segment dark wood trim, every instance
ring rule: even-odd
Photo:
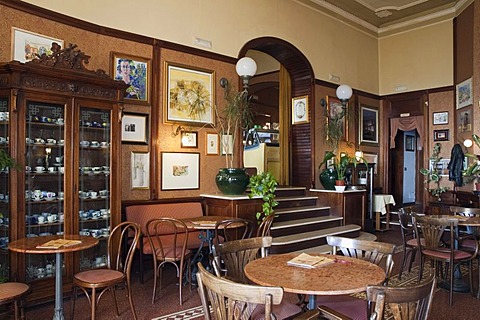
[[[363,91],[355,89],[353,89],[353,94],[356,95],[368,98],[379,100],[381,99],[381,96]],[[319,85],[325,87],[335,89],[339,86],[338,84],[329,82],[323,80],[315,79],[315,85]]]

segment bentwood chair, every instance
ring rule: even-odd
[[[385,269],[385,278],[384,285],[387,285],[393,266],[393,256],[395,249],[395,245],[388,243],[372,241],[354,239],[335,236],[327,236],[327,242],[332,248],[332,254],[337,254],[338,250],[342,252],[344,256],[361,259],[379,265]],[[321,305],[320,309],[324,308],[336,311],[353,319],[367,319],[367,314],[364,300],[359,299],[349,295],[341,295],[339,296],[327,296],[321,298]]]
[[[416,238],[417,236],[413,225],[412,214],[414,211],[414,207],[405,207],[399,209],[398,214],[401,235],[402,237],[402,245],[403,243],[402,251],[403,255],[402,262],[399,273],[398,278],[401,279],[404,270],[406,266],[408,257],[409,257],[408,272],[410,272],[418,250],[418,242]],[[421,239],[421,243],[425,243],[423,239]]]
[[[294,304],[286,302],[282,302],[283,296],[283,289],[280,287],[268,287],[238,283],[225,278],[215,276],[207,271],[200,262],[197,264],[199,270],[197,274],[198,290],[201,300],[205,318],[206,320],[243,319],[263,319],[267,320],[276,319],[289,319],[302,312],[301,308]],[[212,314],[209,308],[210,304],[212,307]],[[315,312],[315,318],[319,312]]]
[[[461,250],[455,249],[456,243],[458,240],[457,234],[458,230],[458,219],[452,218],[445,216],[438,217],[434,216],[421,216],[414,214],[413,221],[417,234],[421,231],[425,241],[424,245],[419,244],[421,239],[417,238],[419,249],[420,247],[421,259],[420,270],[418,280],[420,282],[422,277],[424,264],[427,257],[430,260],[437,276],[441,273],[443,264],[446,263],[449,267],[446,271],[446,273],[442,280],[448,282],[449,290],[449,304],[452,305],[453,301],[454,271],[456,266],[463,262],[468,263],[469,277],[469,282],[472,294],[473,293],[472,282],[472,260],[477,256],[478,250],[478,242],[474,252],[469,252]],[[442,239],[447,228],[449,229],[449,241],[447,242],[450,246],[445,245]]]
[[[216,276],[224,276],[231,280],[242,283],[249,283],[249,282],[244,273],[244,269],[248,262],[252,261],[258,258],[263,248],[267,248],[271,247],[272,241],[272,237],[257,237],[238,240],[234,240],[215,245],[213,249],[213,255],[214,257],[213,264]]]
[[[379,286],[368,286],[366,291],[367,301],[364,301],[364,306],[366,310],[366,319],[375,320],[381,320],[385,319],[385,314],[386,306],[388,305],[394,320],[426,320],[429,316],[436,286],[437,281],[435,277],[431,276],[425,283],[419,284],[412,286],[401,287]],[[319,307],[321,319],[340,320],[350,320],[353,319],[336,311],[325,307]],[[359,317],[354,318],[359,320]]]
[[[269,236],[271,235],[271,226],[275,217],[274,213],[264,218],[258,227],[256,236],[258,237]]]
[[[185,223],[177,219],[164,217],[150,220],[147,224],[147,234],[152,254],[154,269],[154,278],[152,300],[152,305],[155,301],[157,284],[159,280],[161,289],[162,277],[162,271],[165,264],[171,264],[175,266],[179,283],[179,295],[180,305],[183,304],[182,292],[183,282],[184,268],[187,267],[188,280],[191,289],[191,275],[190,268],[192,252],[187,247],[189,232]]]
[[[75,302],[79,288],[86,295],[91,307],[91,319],[94,320],[98,303],[105,292],[110,291],[113,298],[117,316],[119,316],[119,311],[115,293],[116,289],[120,286],[126,288],[125,292],[128,298],[133,318],[137,320],[131,289],[131,267],[136,247],[140,236],[141,230],[140,226],[136,223],[127,221],[117,225],[112,231],[108,239],[107,260],[107,268],[104,268],[82,271],[74,275],[73,280],[73,288],[71,308],[71,319],[74,317]],[[129,238],[132,234],[134,238]]]
[[[27,284],[19,282],[6,282],[4,283],[0,283],[0,305],[5,305],[13,303],[14,311],[14,320],[25,319],[24,312],[24,301],[27,295],[30,291],[30,286]]]
[[[252,234],[253,230],[253,222],[249,220],[241,218],[234,218],[232,219],[227,219],[219,221],[215,224],[215,238],[214,244],[218,244],[232,240],[236,240],[250,238]]]

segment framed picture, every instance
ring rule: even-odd
[[[143,144],[148,144],[148,115],[144,114],[124,113],[122,119],[122,142],[130,143]]]
[[[434,112],[433,115],[433,125],[443,125],[448,124],[448,111],[443,111],[445,112]]]
[[[63,48],[64,44],[63,40],[50,37],[13,27],[12,28],[12,60],[16,60],[24,63],[32,60],[37,57],[37,55],[41,56],[42,54],[51,55],[52,53],[51,49],[54,42],[58,44]]]
[[[199,168],[200,154],[198,153],[161,152],[162,167],[161,190],[168,190],[193,189],[199,189],[200,180],[199,173]]]
[[[233,153],[233,135],[229,134],[231,135],[222,134],[221,139],[221,154],[224,155],[232,155]]]
[[[466,80],[457,85],[456,86],[456,109],[460,109],[467,106],[472,105],[473,101],[472,88],[472,78],[470,78]]]
[[[216,133],[206,133],[206,155],[219,155],[219,135]]]
[[[166,76],[165,108],[164,113],[165,122],[183,122],[192,125],[197,125],[214,124],[214,114],[213,105],[215,100],[214,89],[214,71],[194,68],[184,66],[176,65],[166,62],[165,72]]]
[[[181,137],[181,148],[198,148],[198,134],[197,132],[189,131],[183,131]]]
[[[149,163],[149,152],[131,152],[131,183],[132,189],[148,189],[149,187],[150,166]]]
[[[457,133],[461,133],[468,132],[472,131],[472,127],[473,113],[472,107],[470,106],[457,111]]]
[[[449,173],[448,166],[450,159],[440,159],[436,165],[436,168],[440,176],[448,176]],[[429,160],[429,166],[430,170],[433,170],[434,160]]]
[[[309,122],[309,113],[308,100],[308,96],[300,96],[302,97],[298,97],[292,98],[292,124],[296,124],[307,123]]]
[[[416,137],[414,136],[407,135],[405,138],[405,151],[415,151],[415,143]]]
[[[434,141],[448,141],[449,139],[449,130],[447,129],[443,129],[445,130],[434,130]]]
[[[359,131],[360,144],[373,144],[378,145],[379,141],[378,122],[379,110],[373,107],[362,105],[360,107],[360,118]]]
[[[132,56],[116,52],[111,52],[111,74],[114,75],[114,80],[123,81],[130,86],[125,90],[124,98],[130,102],[136,103],[147,104],[149,103],[150,71],[150,60],[140,57]]]
[[[330,122],[333,121],[337,122],[340,127],[339,130],[343,133],[341,140],[346,141],[348,140],[348,124],[346,120],[344,108],[340,100],[334,97],[326,96],[327,110],[326,108],[327,116],[327,122],[330,126]]]
[[[363,157],[367,162],[369,164],[375,164],[374,169],[374,174],[377,174],[378,162],[378,154],[370,153],[365,153],[364,152]]]

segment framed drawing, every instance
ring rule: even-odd
[[[443,111],[445,112],[433,112],[433,125],[444,125],[448,124],[448,111]]]
[[[63,48],[64,44],[63,40],[50,37],[13,27],[12,28],[12,60],[16,60],[24,63],[32,60],[37,57],[37,55],[41,56],[42,54],[51,55],[52,53],[52,44],[57,43]]]
[[[222,134],[221,139],[221,154],[224,155],[232,155],[233,153],[233,135],[229,134],[231,135]]]
[[[448,141],[449,139],[449,130],[447,129],[443,130],[434,130],[434,141]]]
[[[147,152],[131,152],[131,185],[132,189],[149,189],[149,174],[150,176],[149,153]]]
[[[201,126],[214,123],[214,113],[213,106],[215,99],[214,81],[215,75],[214,71],[194,68],[184,66],[176,65],[166,62],[165,71],[166,77],[165,81],[166,85],[164,118],[166,122],[182,122]]]
[[[456,86],[456,109],[460,109],[467,106],[472,105],[473,101],[472,88],[472,78],[470,78],[466,80],[457,85]]]
[[[219,135],[216,133],[206,133],[206,155],[219,155]]]
[[[369,164],[375,164],[374,169],[374,174],[377,174],[378,160],[378,154],[368,153],[364,153],[363,157],[367,162]]]
[[[472,124],[473,114],[472,107],[470,106],[468,107],[462,108],[461,110],[457,110],[457,133],[461,133],[468,132],[472,131]]]
[[[122,142],[138,144],[148,144],[148,115],[144,114],[124,113],[122,119]]]
[[[346,120],[346,116],[344,108],[340,100],[334,97],[328,96],[326,97],[327,107],[327,122],[329,126],[333,120],[335,122],[340,126],[339,131],[343,132],[343,136],[341,140],[348,141],[348,124]]]
[[[200,154],[198,153],[161,152],[162,169],[161,188],[162,190],[199,189],[200,182],[199,171]]]
[[[406,136],[405,137],[405,151],[415,151],[415,143],[416,138],[417,137],[408,135]]]
[[[379,141],[378,122],[379,110],[373,107],[362,105],[360,107],[360,115],[359,132],[360,144],[373,144],[378,145]]]
[[[309,113],[308,100],[308,96],[300,96],[302,97],[298,97],[292,98],[292,124],[296,124],[307,123],[309,122]]]
[[[440,159],[436,165],[436,168],[440,176],[448,176],[449,173],[448,166],[450,159]],[[433,170],[434,160],[429,160],[429,167],[431,171]]]
[[[123,81],[129,86],[126,90],[124,96],[129,102],[147,104],[149,103],[150,69],[150,60],[140,57],[132,56],[116,52],[111,52],[111,74],[114,75],[114,80]]]
[[[197,132],[189,131],[183,131],[181,137],[181,148],[198,148],[198,134]]]

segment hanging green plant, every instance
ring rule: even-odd
[[[278,203],[275,199],[275,193],[278,183],[275,178],[270,172],[264,172],[250,177],[250,189],[249,198],[251,199],[256,196],[261,196],[264,202],[262,205],[262,211],[256,213],[256,217],[259,222],[268,216],[274,213],[274,207],[278,205]]]

